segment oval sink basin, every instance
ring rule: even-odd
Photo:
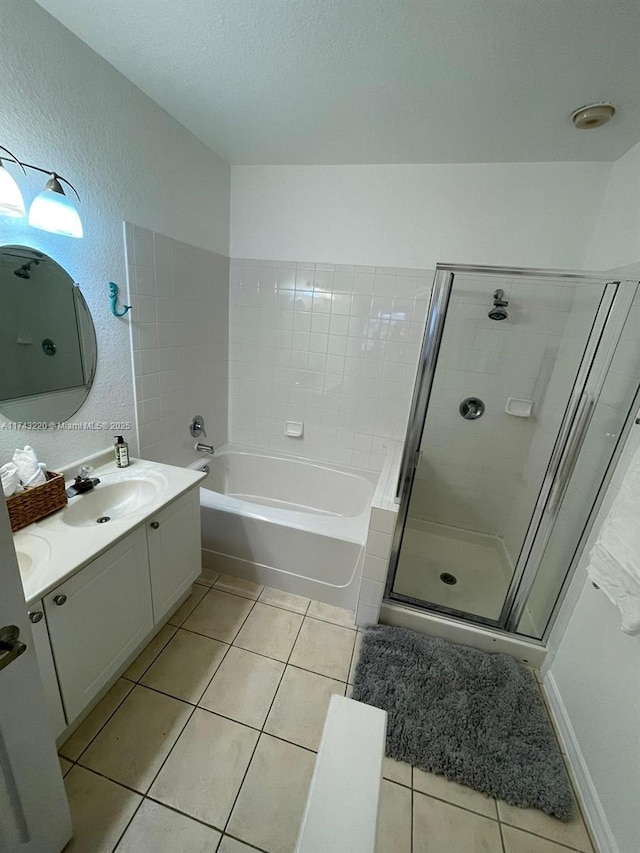
[[[51,552],[49,544],[43,539],[33,534],[25,533],[21,533],[14,542],[21,577],[25,578],[32,573],[33,570],[45,564],[49,559]]]
[[[106,478],[91,491],[82,495],[75,497],[59,515],[60,521],[72,527],[83,527],[125,518],[142,509],[156,497],[163,485],[161,476],[147,479],[139,479],[131,478],[115,482],[108,482]]]

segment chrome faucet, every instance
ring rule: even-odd
[[[101,482],[99,479],[90,477],[94,469],[90,466],[82,466],[79,470],[74,482],[67,490],[67,497],[74,497],[92,489]]]
[[[205,452],[212,455],[214,454],[215,450],[213,446],[199,442],[198,441],[195,445],[196,452]]]

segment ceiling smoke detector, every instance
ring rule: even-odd
[[[604,102],[583,106],[573,112],[570,117],[574,125],[578,129],[590,129],[600,127],[608,122],[616,112],[616,108],[613,104]]]

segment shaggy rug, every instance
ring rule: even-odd
[[[538,687],[532,674],[508,655],[487,653],[399,628],[378,626],[367,629],[364,634],[354,681],[353,698],[387,711],[388,721],[386,752],[391,757],[444,776],[513,805],[536,808],[564,820],[571,818],[573,801],[563,761]]]

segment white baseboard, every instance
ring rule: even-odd
[[[556,682],[552,673],[547,672],[544,677],[543,686],[556,723],[559,736],[571,766],[573,780],[585,812],[584,816],[598,853],[621,853],[608,821],[575,733],[569,716]]]

